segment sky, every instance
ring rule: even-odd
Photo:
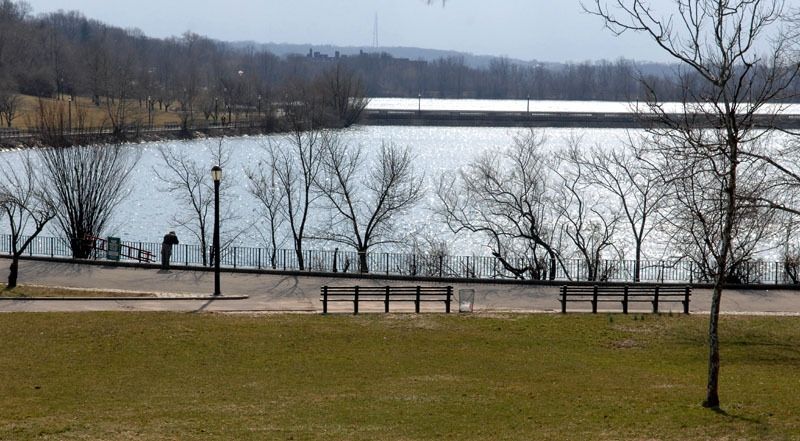
[[[604,28],[601,20],[582,11],[579,0],[447,0],[445,8],[440,2],[430,6],[423,0],[229,0],[214,2],[191,0],[138,0],[134,2],[111,0],[27,0],[35,14],[60,10],[79,10],[87,17],[125,28],[139,28],[147,35],[155,37],[176,36],[188,31],[225,41],[253,41],[261,43],[330,44],[345,46],[373,46],[376,13],[378,18],[378,38],[380,47],[407,46],[460,51],[481,55],[505,56],[526,60],[551,61],[555,62],[626,58],[644,61],[667,61],[666,57],[644,38],[628,35],[616,37]]]

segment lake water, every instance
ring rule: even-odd
[[[375,152],[384,142],[410,148],[416,157],[416,171],[425,176],[426,196],[412,214],[404,217],[398,224],[397,230],[404,234],[422,234],[434,237],[449,238],[456,252],[464,254],[485,254],[489,251],[473,239],[464,237],[456,242],[446,227],[435,220],[430,209],[435,202],[434,185],[440,176],[463,166],[484,151],[502,151],[513,143],[514,137],[522,134],[523,130],[503,128],[394,127],[358,127],[343,133],[345,141],[354,145],[361,144],[367,152]],[[135,186],[129,198],[117,211],[116,221],[109,233],[128,240],[159,241],[165,232],[176,227],[172,221],[176,208],[176,197],[163,191],[163,186],[155,176],[154,169],[162,167],[157,149],[166,148],[192,155],[199,160],[207,160],[209,170],[212,166],[208,149],[217,143],[213,140],[143,144],[135,147],[143,152],[135,173]],[[225,142],[232,152],[232,161],[224,172],[224,179],[233,181],[231,191],[234,195],[233,209],[241,218],[241,227],[257,221],[255,200],[246,192],[247,180],[244,171],[264,157],[264,148],[270,143],[286,143],[284,136],[228,138]],[[588,143],[615,144],[626,133],[622,130],[593,130],[548,129],[546,133],[552,148],[557,149],[566,145],[566,139],[576,134],[583,135]],[[242,235],[241,245],[263,242],[255,229]],[[318,220],[327,213],[319,212],[314,218]]]
[[[447,241],[453,254],[490,254],[482,238],[464,236],[454,237],[445,226],[434,217],[431,208],[435,201],[434,184],[441,175],[460,169],[484,151],[500,152],[513,144],[513,138],[527,129],[468,127],[396,127],[362,126],[342,132],[343,139],[350,144],[363,146],[368,153],[377,151],[384,142],[410,148],[415,156],[417,172],[424,175],[428,194],[412,214],[400,218],[396,230],[403,234],[425,235]],[[166,231],[176,230],[183,243],[197,243],[186,230],[179,227],[172,219],[180,214],[179,197],[165,191],[154,170],[163,169],[158,149],[168,148],[206,163],[209,170],[212,166],[209,147],[216,145],[217,140],[191,140],[136,144],[129,147],[141,151],[141,158],[133,173],[130,196],[116,209],[111,225],[103,234],[119,237],[127,241],[160,242]],[[265,242],[258,232],[259,220],[256,201],[246,190],[247,182],[245,171],[259,162],[268,143],[286,143],[282,135],[228,138],[223,141],[232,154],[232,162],[224,171],[224,180],[231,182],[232,210],[241,219],[234,225],[228,225],[228,230],[245,230],[236,244],[242,246],[265,246]],[[629,131],[621,129],[552,129],[541,129],[547,138],[550,149],[565,147],[568,138],[581,135],[586,146],[612,147],[622,145]],[[422,100],[423,108],[438,108],[446,110],[525,110],[526,101]],[[554,111],[623,111],[630,106],[625,103],[531,101],[531,109]],[[369,105],[373,108],[417,108],[417,99],[376,99]],[[20,153],[6,150],[0,157],[13,163]],[[330,215],[318,210],[312,218],[312,224],[321,225],[320,220]],[[57,235],[54,222],[44,234]],[[311,244],[307,248],[327,248],[326,244]],[[6,233],[8,228],[4,219],[0,231]],[[289,241],[282,245],[290,249]]]
[[[513,143],[514,137],[523,133],[525,129],[494,128],[394,127],[361,126],[343,132],[342,137],[350,144],[363,146],[366,152],[374,152],[385,142],[411,149],[416,158],[416,171],[425,176],[426,196],[412,214],[401,219],[396,229],[405,234],[422,234],[449,240],[453,252],[461,254],[488,254],[488,249],[473,238],[463,237],[455,239],[447,229],[433,218],[430,208],[436,199],[433,190],[434,183],[441,175],[458,169],[484,151],[502,151]],[[210,149],[217,144],[217,140],[193,140],[137,144],[129,147],[141,151],[141,157],[132,175],[131,193],[116,210],[111,225],[104,234],[132,241],[159,242],[167,231],[174,229],[186,243],[197,243],[191,239],[188,231],[182,229],[172,220],[178,212],[178,197],[165,191],[164,186],[156,177],[155,170],[164,168],[158,149],[167,148],[207,163],[208,170],[212,167]],[[286,143],[285,137],[279,135],[267,136],[226,138],[224,142],[232,154],[231,164],[224,171],[224,180],[231,182],[232,209],[241,219],[235,229],[242,229],[258,221],[256,200],[246,191],[247,181],[245,170],[264,157],[265,147],[270,143]],[[587,143],[609,145],[617,144],[626,131],[614,129],[546,129],[546,135],[553,149],[566,145],[566,137],[582,134]],[[263,241],[255,228],[248,228],[237,243],[242,246],[263,246]],[[13,163],[20,152],[0,152],[0,157]],[[45,234],[52,235],[57,234],[52,223]],[[0,231],[7,233],[7,225],[3,221]],[[318,211],[315,220],[328,215]]]

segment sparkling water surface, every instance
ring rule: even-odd
[[[489,255],[489,248],[485,246],[485,238],[462,235],[455,237],[430,209],[436,204],[435,183],[443,174],[456,172],[483,152],[501,152],[513,144],[515,136],[523,135],[529,129],[472,127],[359,126],[341,132],[344,141],[352,145],[361,145],[369,157],[379,150],[383,142],[410,148],[416,158],[415,170],[424,177],[427,192],[422,202],[410,213],[398,219],[396,231],[406,236],[434,237],[449,244],[451,254]],[[127,147],[139,151],[141,157],[132,174],[130,194],[115,211],[110,225],[103,234],[119,237],[127,241],[159,242],[167,231],[176,230],[183,243],[197,243],[188,230],[178,227],[173,218],[180,213],[181,195],[167,192],[163,183],[158,180],[155,170],[165,171],[158,149],[171,148],[178,154],[188,155],[207,166],[210,182],[211,149],[217,145],[217,139],[132,144]],[[243,232],[234,244],[240,246],[266,247],[266,242],[257,229],[263,222],[257,214],[258,203],[247,191],[246,169],[257,165],[265,155],[265,149],[270,143],[283,144],[287,142],[283,135],[225,138],[224,145],[231,153],[231,162],[224,171],[223,179],[231,185],[227,191],[232,200],[231,210],[239,219],[232,225],[225,225],[223,230]],[[548,148],[556,150],[566,146],[569,138],[581,137],[585,146],[617,147],[623,145],[632,131],[623,129],[582,129],[548,128],[537,130],[546,136]],[[492,110],[525,111],[527,100],[421,100],[422,108],[446,110]],[[614,112],[631,110],[627,102],[531,101],[531,111],[589,111]],[[382,109],[417,109],[418,99],[373,99],[369,108]],[[317,208],[311,219],[311,229],[322,226],[331,213]],[[0,157],[12,164],[19,161],[20,150],[0,152]],[[332,248],[331,244],[311,243],[306,246],[310,249]],[[53,221],[44,234],[59,235]],[[8,233],[7,221],[0,222],[0,232]],[[281,245],[286,248],[292,247],[286,240]]]

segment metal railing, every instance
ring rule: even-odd
[[[373,252],[366,255],[369,274],[413,276],[440,278],[515,279],[515,275],[504,267],[500,260],[492,256],[457,256],[426,254]],[[293,271],[359,273],[359,254],[354,251],[302,250],[303,268],[294,249],[273,250],[266,248],[230,246],[221,250],[221,266],[229,268],[269,269]],[[692,261],[643,260],[641,264],[640,282],[706,283],[712,281]],[[798,268],[788,267],[782,262],[751,261],[736,267],[734,282],[746,284],[797,284]],[[595,265],[596,280],[614,282],[633,282],[635,262],[631,260],[601,260]],[[69,242],[64,238],[37,236],[23,254],[27,256],[58,257],[73,257]],[[211,265],[211,252],[207,249],[205,262],[202,247],[192,244],[174,245],[171,260],[172,266],[188,266]],[[568,259],[556,264],[555,281],[589,281],[590,270],[583,259]],[[156,262],[160,262],[161,244],[152,242],[123,241],[121,245],[147,251],[152,254]],[[11,254],[11,235],[0,235],[0,254]],[[507,259],[510,265],[523,266],[529,258]],[[531,271],[522,275],[527,280],[538,279]],[[539,279],[546,279],[546,268],[539,271]],[[105,259],[96,252],[95,259]],[[137,261],[123,256],[122,260]]]

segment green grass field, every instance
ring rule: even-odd
[[[323,316],[313,315],[269,315],[265,316],[132,313],[88,313],[80,314],[0,314],[0,409],[0,440],[416,440],[439,439],[474,440],[659,440],[718,439],[787,440],[800,438],[800,318],[722,317],[722,398],[724,412],[702,409],[706,370],[705,317],[651,316],[529,315],[480,316],[408,315]]]
[[[76,298],[119,297],[157,297],[152,293],[147,293],[123,291],[116,291],[84,289],[57,287],[33,286],[19,285],[13,289],[9,290],[5,284],[0,284],[0,299],[5,298],[60,298],[69,297]]]

